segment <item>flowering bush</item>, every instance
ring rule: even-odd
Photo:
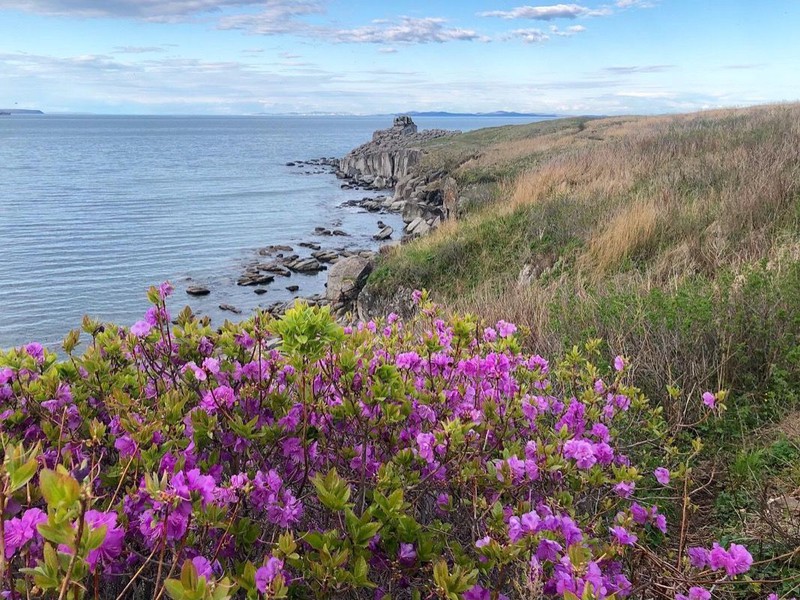
[[[650,585],[677,598],[706,599],[712,584],[744,574],[753,562],[744,546],[685,548],[683,526],[674,532],[654,498],[686,474],[687,465],[644,471],[634,453],[646,443],[661,444],[666,431],[660,414],[628,380],[628,365],[620,356],[603,372],[589,360],[598,354],[597,341],[573,351],[556,364],[520,352],[515,325],[501,321],[489,329],[466,317],[445,318],[418,292],[419,316],[405,323],[390,314],[386,321],[341,328],[326,310],[298,305],[277,321],[263,314],[216,331],[185,309],[172,324],[166,308],[167,284],[148,293],[153,305],[144,319],[129,329],[84,320],[83,329],[91,338],[81,357],[75,354],[80,332],[67,335],[63,362],[36,343],[0,355],[0,410],[4,460],[0,490],[0,571],[6,595],[75,598],[171,597],[176,600],[246,598],[422,598],[477,599],[560,597],[570,600],[641,596]],[[711,395],[710,409],[719,410],[724,394]],[[679,553],[678,560],[657,557],[669,547]]]

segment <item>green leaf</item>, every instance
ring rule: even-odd
[[[75,544],[75,532],[68,521],[60,522],[55,522],[50,518],[48,521],[37,524],[37,529],[44,539],[58,545],[66,545],[72,548]],[[44,557],[47,558],[47,553]]]
[[[179,580],[173,579],[167,579],[164,584],[168,595],[175,600],[184,600],[184,589]]]
[[[44,469],[40,475],[40,486],[42,494],[49,507],[56,508],[69,508],[79,499],[80,493],[80,487],[77,481],[67,473],[58,472],[48,469]]]
[[[318,498],[323,505],[332,510],[340,511],[347,507],[351,492],[350,487],[338,474],[334,468],[323,478],[319,473],[311,480],[317,491]]]
[[[35,458],[31,459],[23,465],[15,469],[13,473],[10,472],[10,488],[9,493],[12,493],[26,485],[35,475],[38,469],[38,462]]]
[[[198,585],[198,577],[196,568],[192,562],[192,561],[188,559],[184,561],[181,572],[181,582],[184,588],[188,590],[195,590]]]
[[[102,526],[92,529],[88,532],[86,543],[82,546],[88,551],[90,551],[99,548],[105,539],[107,532],[107,525],[102,525]]]

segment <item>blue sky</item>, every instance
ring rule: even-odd
[[[0,107],[34,107],[50,112],[83,112],[131,114],[226,114],[336,112],[367,114],[422,110],[479,111],[507,110],[573,114],[664,113],[800,99],[800,0],[619,0],[548,3],[509,1],[311,0],[0,0]]]

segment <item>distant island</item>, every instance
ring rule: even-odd
[[[527,117],[550,118],[555,118],[559,115],[552,114],[534,113],[526,113],[503,111],[465,113],[456,113],[444,111],[430,111],[424,112],[414,111],[410,111],[402,114],[419,117],[506,117]]]
[[[43,111],[39,110],[25,109],[18,109],[0,108],[0,115],[26,114],[29,115],[35,114],[36,115],[44,115]]]

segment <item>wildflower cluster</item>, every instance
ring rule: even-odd
[[[326,311],[298,305],[278,321],[260,314],[249,321],[215,330],[185,311],[172,322],[165,301],[171,290],[167,284],[149,292],[154,307],[130,329],[84,321],[84,331],[92,338],[81,356],[75,355],[80,333],[72,332],[65,341],[66,362],[34,343],[0,355],[0,426],[5,452],[0,493],[3,549],[0,566],[5,596],[121,598],[135,590],[143,597],[185,599],[314,597],[486,599],[532,597],[599,599],[631,596],[655,582],[672,590],[676,598],[707,599],[707,587],[691,585],[694,572],[706,583],[745,574],[753,560],[742,545],[690,548],[676,572],[634,568],[668,542],[671,531],[664,511],[651,499],[677,475],[662,466],[646,473],[637,466],[636,448],[666,435],[660,415],[628,381],[628,366],[621,356],[602,372],[588,360],[598,345],[574,351],[556,364],[521,353],[515,325],[502,321],[486,329],[470,318],[444,317],[418,292],[419,316],[406,323],[395,316],[342,329]]]

